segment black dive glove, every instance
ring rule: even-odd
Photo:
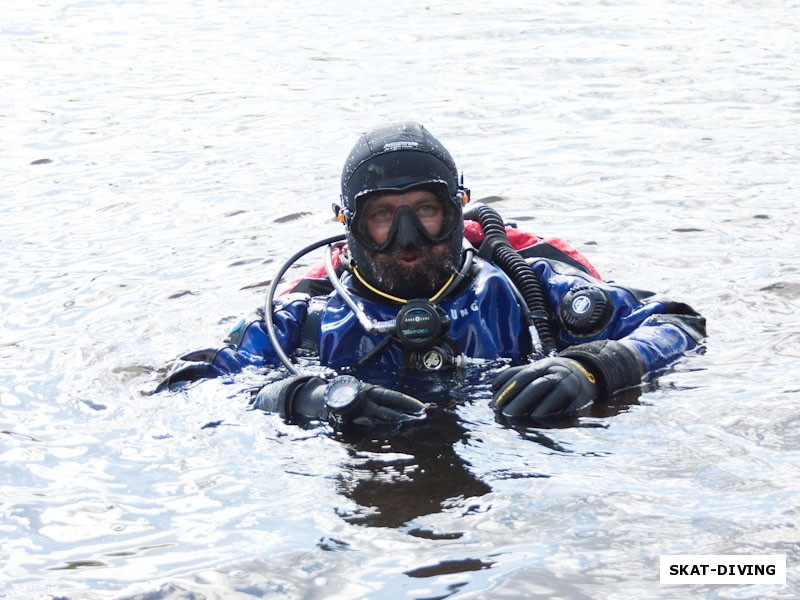
[[[351,376],[339,376],[329,382],[317,376],[295,376],[265,386],[258,391],[253,400],[254,407],[266,411],[280,414],[285,420],[290,421],[298,418],[327,420],[336,428],[352,424],[361,425],[395,425],[406,421],[423,419],[425,415],[425,405],[412,397],[394,390],[362,382]]]
[[[559,356],[545,358],[528,365],[511,368],[501,373],[492,383],[493,396],[492,407],[505,417],[526,417],[534,419],[572,414],[599,398],[608,398],[618,391],[639,384],[646,370],[637,352],[616,341],[606,340],[576,345],[561,352]]]
[[[506,417],[527,417],[533,419],[573,413],[592,402],[597,396],[596,378],[575,360],[559,357],[548,357],[528,365],[513,367],[501,373],[492,383],[493,396],[492,407]]]

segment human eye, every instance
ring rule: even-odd
[[[429,217],[437,215],[440,212],[441,208],[438,202],[431,201],[429,202],[425,202],[419,205],[416,209],[417,215]]]
[[[367,216],[369,220],[376,222],[382,222],[391,221],[393,218],[393,210],[386,206],[375,206],[369,210]]]

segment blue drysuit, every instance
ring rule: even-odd
[[[551,316],[552,333],[558,351],[596,340],[618,340],[639,357],[645,374],[654,374],[697,346],[705,335],[705,320],[687,305],[658,298],[653,294],[638,291],[596,279],[581,265],[558,260],[550,253],[550,257],[532,256],[527,258],[543,287]],[[414,352],[387,338],[390,334],[368,334],[354,313],[336,292],[324,296],[292,291],[278,299],[273,314],[276,335],[285,353],[290,356],[302,347],[318,354],[320,365],[339,371],[351,369],[359,376],[368,372],[397,373],[414,368]],[[517,364],[528,359],[532,351],[532,339],[527,320],[508,276],[493,264],[476,257],[468,282],[439,304],[449,321],[448,346],[469,359],[488,360],[504,359]],[[170,383],[235,373],[248,366],[277,367],[280,363],[269,338],[263,317],[247,322],[241,321],[228,336],[225,347],[187,354],[178,361],[166,383]],[[564,314],[572,291],[589,287],[599,290],[608,303],[594,331],[576,331]],[[366,314],[375,321],[386,321],[396,317],[401,305],[384,300],[355,297]],[[342,280],[345,285],[353,283],[346,273]],[[366,364],[358,363],[368,356]]]

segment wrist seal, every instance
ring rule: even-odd
[[[576,360],[584,366],[597,377],[600,396],[609,397],[623,389],[639,385],[642,378],[647,372],[644,363],[635,350],[629,348],[621,342],[612,340],[600,340],[577,345],[564,350],[558,355]]]
[[[253,401],[254,407],[267,412],[277,413],[285,420],[289,421],[295,416],[293,410],[294,400],[297,396],[300,390],[310,381],[319,378],[310,375],[304,376],[290,377],[280,381],[266,385],[259,390]]]

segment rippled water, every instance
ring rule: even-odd
[[[798,514],[800,483],[799,273],[800,5],[792,1],[559,2],[333,3],[91,0],[82,2],[4,3],[0,49],[2,71],[0,221],[0,598],[63,598],[487,598],[796,597],[800,591]],[[164,365],[181,352],[218,344],[233,322],[259,305],[272,274],[304,241],[339,232],[330,212],[342,162],[358,131],[404,117],[422,121],[450,147],[475,197],[500,196],[494,207],[528,231],[566,238],[590,257],[605,277],[689,301],[709,318],[708,352],[682,362],[644,395],[557,429],[512,430],[493,422],[483,379],[467,379],[450,392],[466,404],[433,412],[427,424],[389,440],[338,439],[282,425],[275,417],[249,411],[239,391],[258,375],[205,383],[186,394],[148,396]],[[661,554],[786,554],[787,586],[661,586],[657,570]]]

